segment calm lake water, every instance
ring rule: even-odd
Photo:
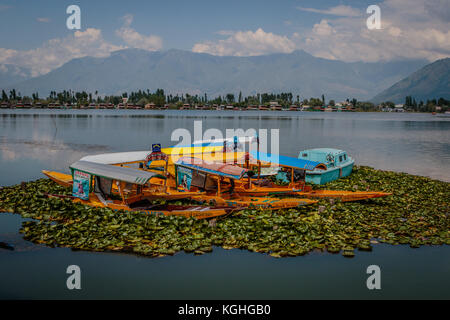
[[[358,252],[353,260],[326,253],[314,253],[301,257],[276,259],[266,255],[239,250],[224,250],[216,247],[213,252],[202,256],[180,253],[173,256],[154,259],[122,254],[82,252],[63,248],[49,248],[24,241],[18,231],[23,220],[19,215],[0,214],[0,240],[14,245],[15,251],[0,249],[0,298],[81,298],[226,299],[373,298],[450,298],[450,246],[431,246],[414,249],[404,246],[375,245],[373,252]],[[280,153],[296,157],[300,150],[316,147],[332,147],[346,150],[359,164],[387,170],[401,171],[450,182],[450,119],[436,117],[428,114],[371,113],[245,112],[210,111],[138,111],[120,110],[66,111],[32,110],[4,110],[0,111],[0,186],[11,185],[44,177],[40,170],[49,169],[68,172],[68,165],[85,155],[109,152],[147,150],[152,143],[162,143],[164,147],[176,144],[170,137],[174,129],[183,128],[193,131],[194,120],[202,120],[203,131],[210,128],[225,129],[280,129]],[[70,291],[66,289],[66,267],[71,264],[79,265],[82,271],[82,290]],[[382,272],[382,290],[370,291],[366,288],[366,268],[373,264],[380,265]]]

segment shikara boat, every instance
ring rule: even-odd
[[[72,179],[72,175],[58,172],[54,171],[44,170],[41,172],[53,181],[62,186],[67,187],[72,187],[72,183],[73,183]]]
[[[220,206],[187,206],[165,205],[153,205],[143,191],[144,186],[152,185],[152,179],[157,179],[156,187],[161,186],[159,181],[165,177],[152,172],[85,161],[78,161],[70,166],[72,173],[73,186],[72,200],[76,202],[96,207],[106,207],[115,210],[137,211],[148,214],[161,215],[174,215],[201,219],[218,217],[227,215],[242,208],[238,207]]]
[[[354,160],[345,151],[331,148],[319,148],[315,149],[304,150],[299,153],[299,159],[309,160],[321,162],[326,164],[326,169],[317,169],[307,172],[305,178],[306,182],[317,184],[324,184],[338,179],[350,175],[354,165]]]
[[[223,204],[246,206],[246,202],[256,206],[269,207],[274,203],[279,207],[295,205],[296,199],[293,205],[288,199],[271,199],[268,205],[268,199],[262,197],[277,195],[290,195],[305,199],[317,199],[324,198],[339,199],[344,202],[349,201],[357,201],[391,195],[391,193],[372,191],[358,191],[314,190],[309,186],[305,184],[305,177],[307,173],[318,168],[326,168],[323,163],[278,155],[273,155],[260,152],[248,154],[239,151],[235,157],[230,157],[231,152],[226,154],[228,161],[235,159],[236,165],[210,162],[196,158],[199,166],[206,164],[214,166],[216,174],[222,175],[218,168],[246,167],[258,172],[257,176],[249,177],[247,173],[242,176],[232,177],[233,183],[233,197],[227,194],[218,197],[209,191],[197,187],[191,188],[196,191],[181,190],[177,185],[175,167],[179,164],[173,165],[172,170],[168,170],[166,164],[160,162],[154,167],[149,167],[145,170],[163,174],[169,179],[165,180],[153,179],[151,185],[144,186],[143,193],[147,198],[173,200],[187,198],[204,201],[210,201]],[[44,174],[54,181],[64,186],[70,186],[72,182],[72,175],[43,170]],[[278,185],[270,180],[267,175],[263,175],[264,169],[274,169],[267,171],[272,175],[276,175],[276,179],[284,180],[285,185]],[[230,189],[231,183],[225,179],[221,181],[222,190]],[[249,157],[258,160],[249,163]],[[217,159],[217,156],[205,159]],[[211,174],[209,180],[213,179]]]
[[[191,199],[202,202],[212,203],[218,205],[224,205],[234,207],[252,207],[268,209],[294,208],[299,206],[313,204],[317,202],[315,200],[296,198],[283,199],[271,197],[265,197],[245,195],[236,192],[235,187],[237,182],[242,181],[244,176],[250,174],[249,170],[235,165],[210,162],[193,157],[183,157],[177,161],[175,166],[176,174],[176,181],[179,189],[189,191],[194,190],[198,190],[206,192],[196,196],[192,196]]]
[[[173,188],[176,184],[172,184],[168,179],[166,186],[164,183],[165,179],[155,177],[157,178],[152,179],[152,184],[147,184],[143,187],[142,191],[144,196],[150,199],[170,200],[185,199],[194,196],[199,195],[199,192],[180,192]],[[73,183],[72,179],[72,175],[54,171],[42,170],[43,175],[44,174],[53,181],[62,186],[67,187],[72,187]],[[112,185],[112,191],[118,192],[118,189],[116,185]]]
[[[387,196],[393,193],[389,193],[376,191],[351,191],[329,190],[313,190],[311,186],[306,185],[305,178],[309,173],[315,170],[323,170],[326,168],[325,164],[316,161],[301,159],[278,155],[273,155],[260,152],[255,154],[253,151],[252,156],[265,163],[275,164],[279,169],[276,176],[280,176],[280,180],[284,180],[286,184],[282,186],[266,180],[242,181],[238,184],[235,191],[241,195],[256,196],[264,196],[285,194],[298,196],[302,198],[306,198],[319,199],[323,198],[338,199],[344,202],[356,201]]]
[[[317,202],[309,199],[331,198],[343,201],[356,201],[390,195],[390,193],[366,191],[354,192],[350,191],[314,190],[305,183],[305,178],[310,172],[327,170],[327,165],[321,162],[265,153],[258,151],[247,153],[241,151],[243,143],[258,141],[255,137],[235,137],[231,139],[225,139],[218,141],[200,141],[189,146],[168,148],[162,149],[159,144],[152,145],[152,152],[146,151],[104,154],[85,157],[79,160],[120,167],[133,167],[133,170],[147,171],[161,176],[165,179],[155,177],[152,182],[142,186],[142,194],[149,199],[163,199],[167,200],[188,199],[212,203],[219,205],[237,207],[289,208]],[[72,176],[52,171],[43,171],[50,179],[64,186],[70,186]],[[180,176],[181,171],[190,172],[182,177],[190,181],[194,178],[194,183],[187,188],[181,187]],[[273,195],[291,195],[293,198],[274,198]],[[180,158],[178,152],[186,152],[189,156]],[[118,192],[117,187],[113,185],[111,190]],[[270,180],[282,181],[281,185]],[[270,175],[276,178],[269,180]]]

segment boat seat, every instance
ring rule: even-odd
[[[252,184],[256,185],[254,186],[265,187],[272,187],[273,185],[272,181],[269,179],[260,179],[262,180],[258,180],[252,181]]]

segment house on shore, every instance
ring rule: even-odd
[[[152,102],[147,104],[146,104],[144,108],[147,109],[156,109],[156,104]]]
[[[394,111],[397,112],[405,112],[404,105],[402,104],[396,104],[394,107]]]

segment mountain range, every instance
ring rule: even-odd
[[[440,98],[450,99],[450,58],[445,58],[434,62],[413,73],[377,95],[371,99],[374,102],[391,101],[397,103],[404,102],[406,96],[411,96],[418,101],[426,101],[427,99]]]
[[[52,91],[72,90],[93,92],[97,91],[101,95],[119,94],[140,89],[153,91],[160,87],[168,93],[208,94],[209,98],[230,93],[247,95],[268,92],[292,92],[294,96],[299,95],[303,98],[318,97],[325,93],[327,99],[343,100],[347,98],[362,100],[367,100],[390,87],[427,64],[426,60],[411,60],[367,63],[361,62],[345,62],[315,57],[303,51],[297,51],[287,54],[275,54],[245,57],[217,56],[174,49],[154,52],[138,49],[126,49],[113,52],[110,56],[102,58],[88,57],[74,59],[46,74],[33,78],[12,78],[7,85],[0,81],[0,87],[7,89],[14,88],[23,95],[30,95],[34,92],[38,92],[40,96],[46,96]]]
[[[0,88],[10,85],[14,83],[20,82],[28,79],[31,78],[31,70],[13,65],[9,64],[0,64]]]

